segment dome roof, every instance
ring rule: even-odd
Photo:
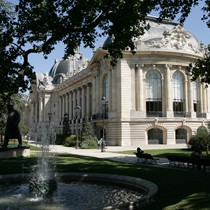
[[[150,26],[149,30],[145,30],[145,34],[133,40],[136,48],[136,51],[173,51],[187,53],[192,54],[199,53],[197,54],[202,54],[202,49],[200,44],[196,38],[190,33],[187,31],[180,25],[176,23],[165,20],[159,23],[155,17],[147,17],[147,22],[145,23],[150,25]],[[106,49],[107,45],[111,42],[111,38],[109,36],[106,41],[104,43],[103,48]]]
[[[63,82],[63,80],[67,78],[72,76],[85,68],[87,68],[86,67],[88,63],[88,59],[81,57],[83,56],[79,53],[75,53],[75,55],[71,56],[64,60],[64,59],[55,60],[55,62],[50,71],[49,74],[53,79],[52,83],[55,84],[59,84]]]

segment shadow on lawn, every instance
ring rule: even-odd
[[[163,151],[161,154],[161,152],[157,154],[154,154],[154,156],[161,157],[165,158],[166,157],[169,155],[184,156],[190,156],[192,152],[192,150],[188,148],[182,148],[184,149],[174,150],[169,150]]]
[[[30,173],[31,172],[33,167],[37,164],[37,158],[35,157],[29,157],[25,158],[23,157],[19,157],[17,158],[5,159],[1,159],[0,162],[0,173],[1,175],[10,174],[26,173]]]
[[[109,160],[101,159],[92,157],[75,155],[64,154],[61,154],[57,155],[57,167],[56,167],[58,172],[77,172],[106,173],[114,173],[119,174],[120,172],[124,172],[124,174],[131,175],[129,172],[130,169],[132,168],[136,170],[136,167],[131,165],[127,163],[121,163]],[[128,170],[127,174],[125,170]]]

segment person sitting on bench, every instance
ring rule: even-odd
[[[137,150],[137,154],[143,154],[144,153],[143,149],[142,151],[140,147],[138,147]]]

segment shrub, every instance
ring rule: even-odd
[[[77,137],[76,135],[71,135],[67,137],[66,137],[64,141],[64,146],[65,146],[69,147],[74,146],[76,145],[76,141]]]
[[[210,143],[210,137],[209,139],[210,135],[209,132],[206,127],[202,126],[197,129],[197,133],[190,139],[188,144],[191,145],[191,146],[194,151],[198,150],[196,151],[206,151],[207,155],[208,153],[208,147]]]
[[[86,149],[94,149],[98,147],[97,144],[97,138],[95,137],[90,137],[82,141],[81,146],[81,148]]]
[[[56,138],[55,143],[57,145],[63,145],[65,138],[66,137],[62,134],[56,134]]]

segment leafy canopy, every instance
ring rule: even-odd
[[[29,87],[31,82],[36,78],[33,69],[29,62],[28,58],[31,53],[42,53],[45,58],[54,50],[56,44],[60,42],[64,43],[65,47],[65,52],[64,57],[74,53],[74,51],[82,42],[87,47],[93,48],[97,37],[110,35],[113,41],[107,46],[107,50],[112,60],[112,64],[116,63],[117,59],[122,57],[122,51],[128,47],[134,54],[134,47],[133,38],[137,37],[143,34],[150,26],[144,25],[146,16],[153,11],[159,13],[159,19],[168,18],[172,20],[178,17],[178,22],[183,23],[190,12],[192,7],[197,5],[200,0],[153,0],[149,1],[143,0],[105,0],[107,1],[98,0],[17,0],[17,6],[12,5],[7,0],[0,0],[0,74],[1,78],[0,83],[0,97],[7,99],[13,94],[26,91]],[[210,27],[210,4],[209,0],[205,0],[205,6],[203,9],[204,14],[203,19]],[[190,68],[190,71],[194,74],[194,70],[198,70]],[[206,60],[199,61],[204,64]],[[206,63],[208,67],[210,63]],[[203,69],[199,68],[200,72]],[[204,65],[206,72],[206,66]]]

